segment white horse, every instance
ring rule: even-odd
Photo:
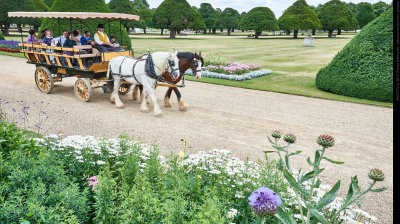
[[[144,88],[144,98],[148,94],[154,105],[154,115],[158,116],[162,114],[157,102],[157,99],[154,93],[154,88],[157,84],[157,80],[166,70],[175,77],[179,77],[179,60],[176,55],[176,53],[164,52],[153,52],[151,56],[155,73],[153,77],[150,77],[146,72],[145,66],[146,64],[146,60],[138,60],[123,56],[119,56],[111,59],[108,66],[107,77],[111,74],[114,81],[114,87],[110,98],[111,102],[115,102],[116,106],[120,108],[124,106],[120,99],[118,90],[120,85],[123,80],[134,84],[142,84]],[[147,105],[146,100],[143,100],[140,107],[142,112],[149,112]]]

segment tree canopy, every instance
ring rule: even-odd
[[[387,10],[387,11],[364,27],[334,58],[330,64],[323,68],[317,73],[316,80],[316,84],[320,89],[338,94],[366,99],[389,102],[393,102],[393,10]]]
[[[313,29],[321,29],[321,24],[316,14],[308,5],[305,0],[297,0],[294,4],[284,11],[282,15],[278,20],[278,24],[281,29],[290,30],[294,30],[294,37],[297,38],[297,31],[300,29],[304,30]]]
[[[260,35],[262,31],[274,31],[279,29],[277,20],[273,12],[267,7],[256,7],[252,9],[249,12],[244,15],[240,23],[240,25],[241,29],[248,30],[254,30],[256,38]]]
[[[200,7],[198,12],[199,12],[204,22],[207,29],[212,29],[214,28],[217,16],[217,13],[210,3],[201,3]]]
[[[319,13],[319,17],[323,27],[323,29],[328,30],[329,34],[327,35],[331,38],[333,30],[339,29],[348,30],[356,29],[358,27],[358,23],[350,9],[347,7],[346,3],[342,2],[339,0],[331,0],[323,5]]]
[[[36,10],[35,6],[31,0],[1,0],[0,3],[0,22],[1,30],[4,35],[8,35],[8,29],[10,24],[13,23],[19,24],[19,19],[15,18],[9,18],[8,16],[8,12],[19,11],[36,11]],[[35,26],[36,27],[40,25],[40,20],[38,19],[32,19],[34,20],[30,20],[31,24]],[[29,20],[23,19],[21,19],[21,23],[27,24]]]
[[[150,8],[149,3],[148,4],[147,0],[133,0],[131,3],[133,7],[137,9],[138,10],[144,7],[148,9]]]
[[[168,28],[170,31],[170,38],[175,38],[176,32],[183,29],[188,28],[199,30],[204,30],[206,27],[202,19],[200,14],[192,8],[186,0],[164,0],[156,10],[153,15],[153,20],[154,24],[153,25],[157,28],[162,28],[160,29]]]
[[[128,0],[110,0],[110,1],[108,4],[108,5],[112,12],[118,13],[133,14],[134,12],[134,8],[130,1]]]
[[[391,8],[391,5],[386,3],[382,1],[378,1],[380,2],[377,2],[372,5],[373,9],[374,12],[376,17],[380,17],[379,16],[390,8]]]
[[[122,24],[122,30],[120,31],[120,22],[108,22],[104,20],[94,19],[92,20],[84,20],[85,26],[77,21],[74,21],[72,25],[72,29],[78,29],[82,33],[86,30],[90,31],[92,38],[97,29],[97,25],[102,22],[105,26],[105,31],[108,36],[114,35],[117,42],[128,47],[128,49],[131,49],[131,41],[126,30]],[[69,11],[74,12],[80,12],[84,11],[89,12],[112,12],[103,0],[87,0],[83,1],[79,0],[55,0],[55,1],[49,11],[54,12],[65,12]],[[64,29],[70,31],[69,21],[64,20],[60,20],[59,28],[57,25],[57,20],[48,18],[43,20],[41,27],[42,30],[46,28],[52,30],[55,36],[59,36]],[[120,32],[122,35],[121,37]]]
[[[228,33],[226,34],[229,35],[230,35],[231,30],[238,27],[240,20],[240,15],[238,11],[232,8],[227,7],[217,18],[216,24],[217,24],[219,28],[226,28]]]
[[[356,18],[358,22],[360,28],[362,28],[370,22],[375,19],[375,14],[374,12],[371,4],[366,2],[362,2],[358,4],[357,5],[357,11],[355,15]]]

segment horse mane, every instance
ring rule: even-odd
[[[178,58],[185,58],[189,64],[191,62],[194,60],[195,54],[191,52],[179,52],[177,55]]]
[[[164,59],[168,58],[170,53],[168,52],[155,52],[150,55],[152,55],[153,63],[160,69],[165,69],[167,65],[166,60],[160,61],[160,59]]]

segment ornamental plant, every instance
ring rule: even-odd
[[[327,206],[337,200],[338,192],[340,188],[340,180],[316,202],[315,197],[320,193],[317,189],[321,187],[322,181],[318,177],[324,170],[321,166],[321,162],[325,160],[331,163],[338,164],[344,163],[330,159],[326,155],[327,150],[334,146],[334,138],[329,135],[320,135],[316,141],[321,148],[315,151],[315,155],[313,161],[309,156],[306,161],[313,169],[309,172],[305,173],[300,170],[298,172],[292,169],[290,165],[290,157],[301,153],[302,151],[291,152],[288,148],[297,140],[293,134],[288,134],[284,136],[285,145],[280,145],[279,141],[281,134],[277,131],[272,132],[272,138],[268,137],[269,141],[275,150],[269,151],[264,151],[266,154],[271,153],[277,153],[279,156],[278,168],[283,174],[285,178],[290,185],[296,198],[300,214],[296,218],[301,220],[301,224],[308,224],[318,222],[324,224],[338,224],[343,222],[340,217],[347,212],[353,203],[361,207],[361,200],[362,196],[369,192],[380,192],[386,190],[386,188],[373,188],[377,181],[384,181],[384,175],[382,171],[378,169],[371,169],[368,175],[372,182],[366,188],[362,189],[358,184],[358,180],[357,176],[352,177],[348,190],[346,198],[343,203],[339,203],[334,209],[326,209]],[[277,216],[285,223],[296,223],[295,219],[291,212],[280,209]]]
[[[262,218],[261,224],[265,224],[265,217],[268,216],[274,216],[277,212],[278,208],[282,203],[281,199],[280,198],[275,192],[270,189],[266,187],[260,187],[250,195],[248,199],[250,207],[252,208],[255,214]]]

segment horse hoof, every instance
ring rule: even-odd
[[[189,108],[186,106],[185,106],[183,101],[180,101],[179,104],[179,110],[181,111],[185,111]]]
[[[115,98],[110,98],[110,102],[113,103],[115,103]]]
[[[147,108],[142,108],[141,111],[145,113],[147,113],[151,111]]]
[[[116,103],[116,107],[119,108],[121,108],[125,105],[122,103]]]
[[[157,111],[159,112],[154,112],[154,116],[158,117],[162,115],[162,111]]]
[[[171,106],[173,105],[169,102],[165,102],[164,107],[169,108],[173,107]]]

